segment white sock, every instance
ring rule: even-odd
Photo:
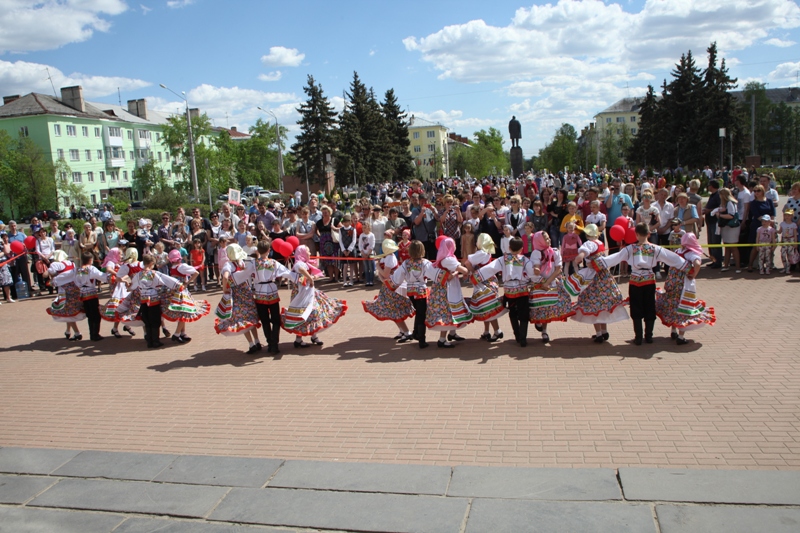
[[[254,341],[249,341],[249,346],[252,347],[256,344]]]

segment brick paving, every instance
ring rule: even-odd
[[[325,347],[296,351],[284,332],[281,356],[247,356],[245,339],[215,336],[212,315],[188,327],[192,342],[145,352],[140,328],[134,340],[108,337],[100,343],[64,341],[62,325],[52,322],[44,312],[49,299],[41,298],[0,306],[4,334],[0,340],[0,446],[87,449],[397,463],[593,467],[636,466],[800,470],[800,383],[797,348],[800,337],[793,317],[799,280],[798,276],[741,274],[737,278],[704,271],[698,284],[702,296],[717,309],[718,325],[690,332],[691,344],[677,348],[665,327],[657,326],[655,345],[632,346],[630,323],[610,325],[611,343],[600,346],[587,342],[591,327],[572,322],[551,326],[551,346],[543,346],[531,326],[528,348],[519,348],[511,339],[492,345],[477,340],[482,325],[470,325],[462,335],[472,338],[451,350],[393,344],[394,325],[378,322],[365,314],[359,301],[373,297],[377,290],[319,287],[349,301],[349,312],[334,328],[321,334]],[[214,305],[221,295],[216,290],[207,296]],[[507,317],[500,324],[510,333]]]

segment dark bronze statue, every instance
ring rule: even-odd
[[[508,125],[509,134],[512,141],[512,147],[519,147],[519,139],[521,139],[521,123],[513,116]]]

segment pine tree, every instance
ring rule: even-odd
[[[702,97],[702,80],[700,76],[700,69],[696,66],[692,53],[689,51],[681,56],[680,62],[676,65],[676,69],[671,72],[673,79],[667,86],[668,92],[664,97],[662,106],[668,119],[667,135],[665,139],[667,148],[674,146],[676,151],[676,158],[683,165],[695,165],[703,163],[702,148],[698,146],[696,141],[697,137],[696,131],[699,122],[698,113],[704,103]]]
[[[633,138],[625,159],[630,163],[634,163],[644,167],[651,166],[659,166],[664,163],[660,154],[659,145],[660,128],[658,126],[657,116],[659,112],[659,102],[652,85],[648,85],[648,90],[639,109],[640,116],[637,133]]]
[[[298,122],[301,132],[297,137],[297,141],[291,148],[295,155],[295,160],[298,166],[306,165],[310,179],[320,184],[324,183],[326,178],[326,155],[335,153],[336,145],[336,123],[337,115],[328,99],[323,93],[321,85],[317,84],[312,76],[308,75],[307,84],[303,89],[308,97],[307,101],[298,108],[301,117]]]
[[[339,148],[336,161],[336,182],[341,185],[352,183],[366,183],[366,145],[363,135],[363,126],[362,122],[365,118],[368,95],[366,87],[359,78],[355,71],[349,93],[345,93],[345,106],[339,117],[339,126],[337,144]]]
[[[409,150],[410,142],[408,131],[407,115],[401,110],[393,89],[389,89],[385,94],[381,107],[383,117],[385,121],[390,141],[391,173],[389,177],[393,180],[405,181],[413,178],[415,174],[415,169],[412,162],[412,158]]]
[[[703,101],[702,106],[699,110],[700,119],[696,131],[696,141],[700,149],[700,159],[697,164],[712,164],[719,161],[719,128],[725,128],[728,136],[732,133],[741,142],[742,135],[739,126],[741,122],[741,110],[730,92],[736,85],[737,80],[730,77],[723,58],[718,69],[717,64],[717,47],[714,41],[707,50],[708,56],[708,66],[703,72],[703,83],[701,97]]]

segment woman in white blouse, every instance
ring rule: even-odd
[[[49,266],[53,255],[56,250],[55,244],[52,238],[47,236],[47,229],[42,227],[36,232],[36,243],[35,248],[37,256],[34,267],[36,277],[40,291],[40,295],[42,295],[46,287],[50,295],[55,291],[51,285],[48,286],[43,275]]]

